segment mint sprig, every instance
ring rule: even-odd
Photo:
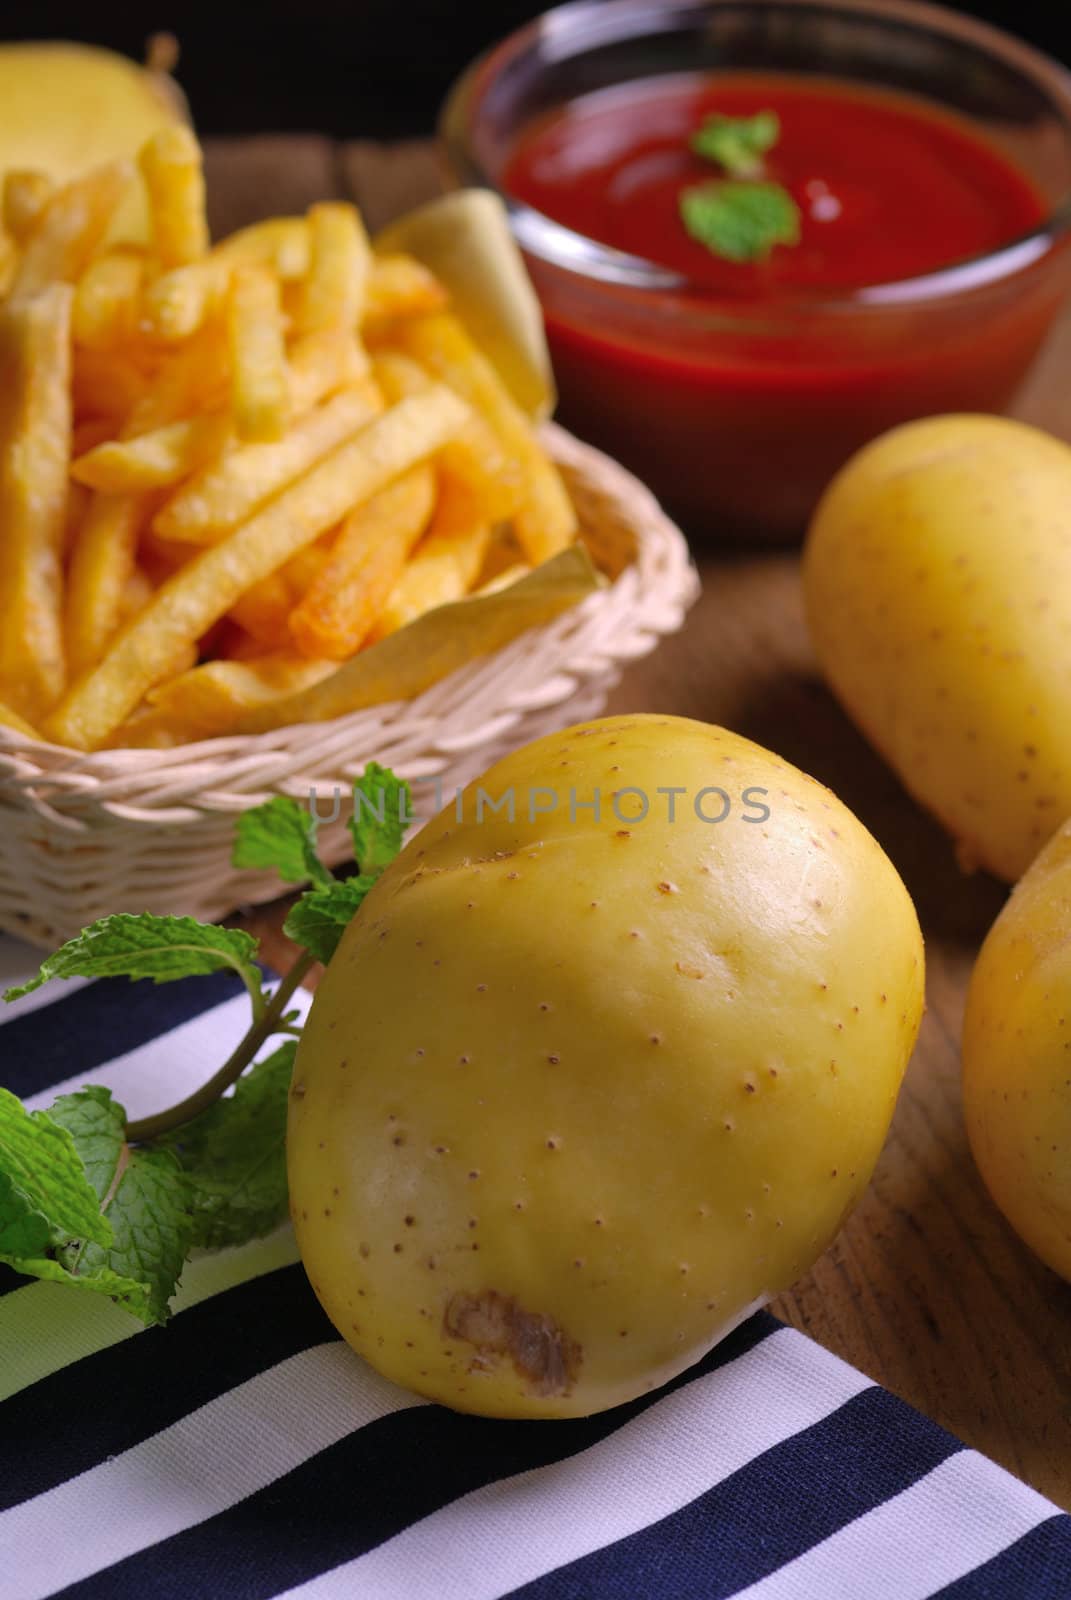
[[[33,991],[52,979],[123,977],[163,983],[191,976],[210,974],[229,967],[259,994],[260,974],[254,963],[258,943],[243,931],[203,924],[191,917],[158,916],[147,914],[116,914],[94,922],[44,961],[36,975],[21,986],[7,990],[3,998],[9,1002]]]
[[[278,796],[239,817],[234,858],[238,865],[278,871],[284,882],[312,884],[291,909],[285,928],[304,949],[274,993],[264,990],[255,940],[243,932],[183,918],[123,913],[97,921],[46,959],[35,977],[4,996],[13,1001],[54,978],[127,977],[160,983],[232,969],[249,988],[253,1020],[242,1041],[211,1078],[179,1105],[134,1123],[104,1087],[92,1086],[57,1098],[49,1110],[30,1113],[14,1095],[0,1089],[0,1260],[24,1274],[108,1295],[148,1325],[164,1322],[189,1249],[240,1244],[278,1225],[287,1211],[285,1133],[289,1086],[297,1044],[292,1037],[260,1060],[261,1049],[273,1035],[299,1033],[290,1001],[314,960],[329,962],[346,927],[378,877],[400,849],[410,818],[410,787],[387,769],[371,763],[355,786],[352,832],[357,871],[337,880],[316,852],[317,818],[295,800]]]
[[[800,212],[791,195],[779,185],[757,182],[714,181],[685,189],[680,196],[680,214],[690,235],[722,258],[739,263],[766,260],[775,245],[795,245],[800,238]]]
[[[711,115],[692,136],[690,143],[694,153],[721,166],[731,178],[750,180],[761,177],[764,170],[763,157],[780,141],[780,118],[772,110],[763,110],[750,117],[732,117],[721,114]]]

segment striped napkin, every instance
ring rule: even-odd
[[[339,1340],[308,1289],[288,1228],[266,1239],[189,1263],[169,1327],[146,1332],[107,1300],[7,1275],[0,1287],[0,1595],[6,1600],[63,1595],[112,1599],[299,1596],[304,1600],[484,1600],[518,1593],[530,1600],[685,1600],[747,1595],[750,1600],[1064,1600],[1071,1595],[1071,1518],[799,1333],[760,1313],[664,1391],[588,1420],[508,1423],[461,1416],[426,1403],[382,1380]],[[247,996],[223,976],[158,987],[109,981],[48,986],[8,1009],[0,1027],[0,1078],[34,1107],[89,1081],[107,1084],[135,1116],[172,1102],[206,1077],[245,1028]],[[37,964],[26,948],[0,940],[0,982],[15,982]]]

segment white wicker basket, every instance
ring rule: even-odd
[[[552,621],[454,672],[413,700],[380,705],[322,723],[300,724],[261,735],[218,738],[169,750],[110,751],[85,755],[29,740],[0,727],[0,928],[44,945],[55,945],[98,917],[124,909],[217,918],[242,905],[274,898],[281,888],[275,875],[236,870],[230,865],[234,814],[276,793],[320,797],[320,812],[328,813],[334,787],[348,784],[373,758],[411,779],[441,778],[447,793],[478,775],[500,756],[546,732],[599,713],[624,663],[648,654],[660,637],[678,629],[699,585],[683,537],[640,483],[610,459],[550,425],[546,440],[566,477],[595,563],[615,577],[609,586]],[[322,853],[334,864],[351,851],[343,806],[340,819],[321,828]]]

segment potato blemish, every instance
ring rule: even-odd
[[[582,1362],[582,1349],[549,1315],[526,1312],[515,1299],[489,1289],[478,1294],[456,1293],[450,1299],[443,1315],[442,1338],[465,1342],[476,1348],[479,1365],[484,1366],[487,1355],[509,1356],[515,1371],[531,1392],[542,1397],[570,1394]]]

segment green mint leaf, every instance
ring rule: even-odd
[[[723,167],[731,178],[756,179],[763,173],[763,156],[776,145],[780,137],[780,122],[776,112],[764,110],[751,117],[733,117],[717,114],[710,117],[693,135],[690,144],[695,153]]]
[[[58,1098],[48,1112],[27,1114],[14,1096],[5,1096],[0,1108],[5,1137],[0,1136],[0,1253],[18,1272],[108,1295],[147,1324],[163,1322],[194,1231],[188,1181],[174,1155],[168,1150],[128,1148],[125,1139],[125,1112],[106,1089],[95,1086]],[[20,1151],[25,1158],[28,1137],[33,1137],[34,1176],[38,1186],[32,1234],[23,1218],[19,1237],[9,1228],[12,1198],[26,1199],[26,1179],[20,1175]],[[64,1206],[76,1179],[80,1212],[74,1216]]]
[[[286,1218],[288,1205],[285,1141],[288,1098],[296,1044],[291,1039],[237,1080],[233,1095],[225,1097],[165,1140],[178,1157],[189,1181],[193,1210],[193,1245],[211,1248],[240,1244],[266,1233]]]
[[[58,1260],[76,1282],[88,1280],[87,1287],[101,1288],[149,1326],[167,1321],[170,1303],[193,1239],[194,1227],[190,1183],[174,1153],[166,1148],[124,1146],[114,1174],[105,1212],[114,1233],[111,1246],[91,1243],[58,1251]]]
[[[114,1228],[99,1207],[100,1189],[87,1173],[70,1128],[64,1124],[81,1095],[63,1096],[57,1119],[44,1112],[27,1113],[15,1096],[0,1090],[0,1259],[20,1273],[41,1279],[63,1282],[118,1298],[141,1294],[144,1286],[105,1264],[86,1267],[84,1256],[110,1251],[115,1241]],[[103,1139],[109,1148],[122,1148],[121,1126],[117,1139],[92,1111],[86,1140],[100,1158],[104,1153]],[[79,1272],[73,1276],[68,1264],[83,1259]],[[83,1093],[106,1096],[105,1090]],[[103,1180],[104,1166],[99,1167],[97,1177]]]
[[[800,235],[800,216],[798,207],[788,191],[778,185],[766,183],[716,181],[684,189],[679,200],[681,216],[688,233],[718,256],[739,263],[765,259],[776,244],[795,245]]]
[[[330,961],[346,928],[375,881],[374,877],[364,874],[341,880],[333,880],[329,886],[308,891],[291,909],[284,924],[284,932],[325,965]]]
[[[285,882],[331,882],[331,875],[316,853],[317,819],[310,810],[291,797],[278,796],[241,814],[237,820],[236,830],[237,836],[232,858],[234,867],[277,871]]]
[[[98,978],[124,976],[133,979],[151,978],[157,984],[195,975],[205,975],[230,966],[250,987],[259,986],[259,973],[254,964],[257,942],[245,932],[200,923],[191,917],[164,917],[147,914],[116,914],[93,923],[44,961],[36,977],[19,987],[7,990],[4,998],[10,1002],[55,978]]]
[[[412,819],[410,785],[403,779],[399,779],[392,771],[373,762],[368,764],[362,776],[354,784],[354,812],[349,824],[354,843],[354,855],[361,873],[374,876],[384,869],[401,850],[406,830]]]
[[[0,1252],[8,1261],[17,1256],[35,1257],[54,1247],[89,1240],[106,1247],[112,1242],[112,1228],[100,1210],[98,1194],[89,1179],[70,1130],[44,1112],[28,1113],[16,1096],[0,1088]]]

